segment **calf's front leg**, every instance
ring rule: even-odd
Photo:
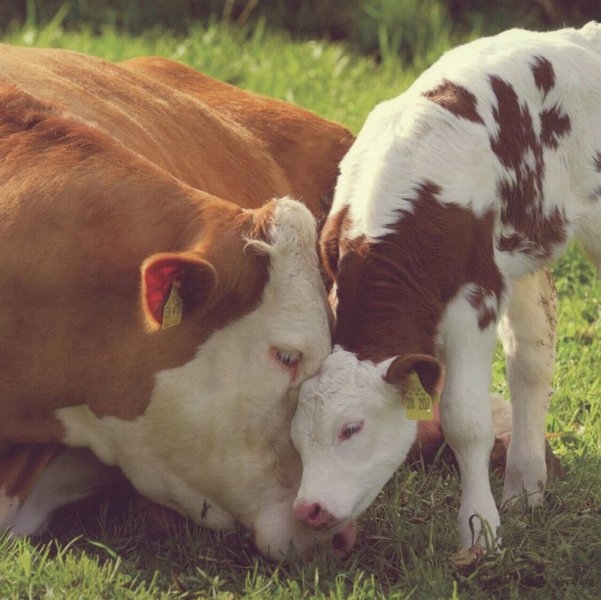
[[[460,548],[467,549],[475,545],[494,547],[498,541],[496,537],[500,519],[489,483],[489,459],[494,440],[494,434],[490,402],[491,367],[496,343],[496,323],[491,322],[482,328],[482,321],[465,294],[460,294],[448,305],[441,327],[441,353],[447,369],[445,386],[441,398],[440,413],[443,432],[456,458],[461,476],[462,496],[458,519]]]

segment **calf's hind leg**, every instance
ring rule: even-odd
[[[515,282],[507,311],[499,326],[499,332],[506,355],[508,381],[512,403],[512,434],[507,456],[502,502],[506,506],[515,505],[523,498],[529,508],[541,504],[547,477],[545,454],[545,432],[546,418],[552,393],[552,380],[555,361],[557,294],[549,271],[543,270],[526,276]]]
[[[576,235],[589,259],[593,262],[599,275],[601,275],[601,204],[597,199],[597,210],[586,214],[586,215],[578,224]]]

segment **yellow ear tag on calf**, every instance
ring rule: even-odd
[[[412,372],[410,376],[410,381],[408,386],[404,393],[404,401],[407,412],[407,416],[409,420],[432,420],[433,416],[432,410],[433,400],[431,396],[426,392],[422,385],[417,373]]]
[[[163,310],[162,329],[167,329],[180,324],[182,320],[183,308],[183,302],[179,293],[177,284],[173,283],[172,284],[169,296],[164,306]]]

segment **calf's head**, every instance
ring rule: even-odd
[[[291,428],[293,442],[300,454],[303,467],[302,480],[294,506],[295,516],[302,522],[317,529],[330,529],[355,519],[370,505],[386,482],[407,456],[417,434],[417,421],[408,418],[404,397],[413,386],[421,385],[428,394],[434,395],[440,376],[440,366],[435,359],[426,355],[409,355],[391,358],[376,364],[370,361],[357,359],[356,355],[337,346],[323,364],[317,375],[302,384],[297,410]]]

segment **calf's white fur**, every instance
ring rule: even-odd
[[[578,239],[596,265],[601,268],[601,106],[601,25],[590,23],[583,28],[544,33],[512,30],[459,47],[445,54],[401,96],[376,106],[342,163],[334,202],[321,239],[323,257],[333,279],[337,322],[334,337],[336,348],[313,379],[304,383],[292,428],[293,441],[302,456],[303,478],[295,504],[296,517],[315,527],[329,527],[361,514],[404,458],[417,429],[407,418],[403,398],[414,370],[427,392],[434,393],[444,364],[447,373],[441,399],[441,420],[444,434],[456,456],[462,480],[462,498],[458,519],[461,548],[483,543],[481,533],[489,530],[494,538],[501,520],[488,481],[488,460],[494,437],[488,396],[497,328],[508,356],[508,376],[513,405],[513,434],[508,456],[502,501],[509,503],[523,497],[531,507],[541,502],[546,478],[544,447],[545,419],[550,400],[555,338],[554,291],[543,269],[560,256],[572,238]]]

